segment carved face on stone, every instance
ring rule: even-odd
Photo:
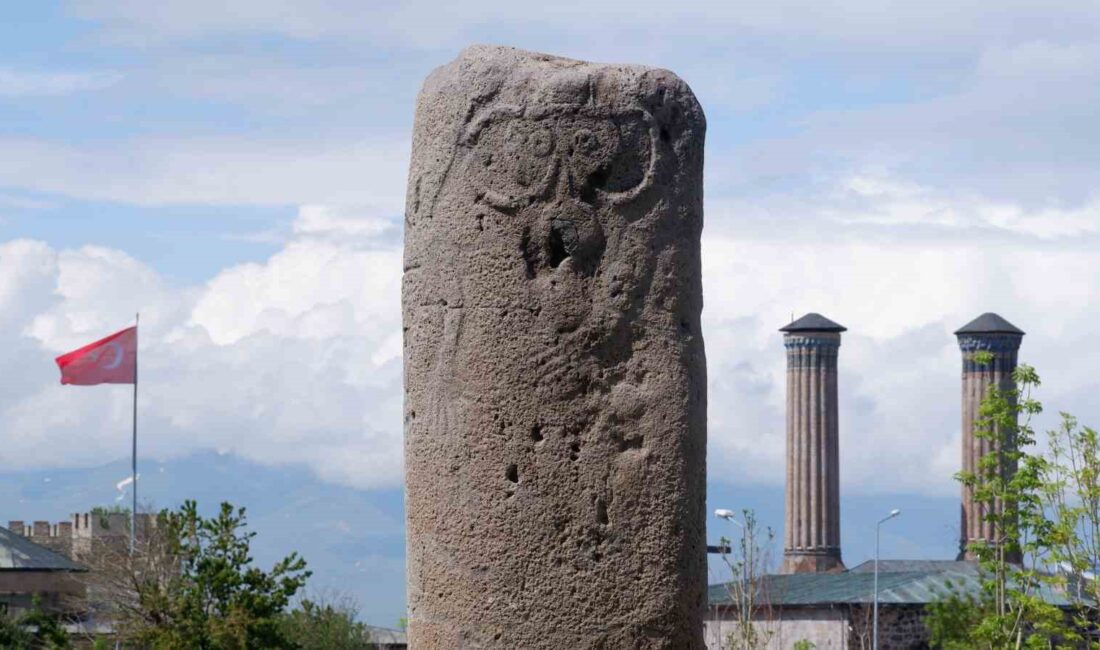
[[[507,105],[488,108],[476,115],[464,134],[463,143],[472,150],[474,166],[470,170],[481,182],[482,200],[500,210],[511,211],[548,199],[571,197],[590,205],[623,203],[636,197],[651,181],[655,159],[657,135],[652,116],[642,109],[617,113],[612,109],[561,104],[530,111],[518,106]]]
[[[630,217],[620,208],[635,201],[652,186],[661,151],[656,119],[642,106],[620,106],[614,93],[605,91],[603,100],[597,99],[596,79],[566,73],[550,80],[535,95],[539,100],[526,105],[508,103],[504,99],[473,108],[458,146],[463,172],[477,202],[527,225],[521,246],[528,277],[548,291],[573,293],[578,299],[595,290],[604,298],[623,284],[623,269],[614,269],[594,286],[581,280],[594,275],[609,246],[609,228],[616,229]],[[552,300],[546,314],[560,330],[576,327],[592,305],[585,299],[565,306]]]

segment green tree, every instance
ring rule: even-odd
[[[370,634],[368,628],[357,620],[357,611],[351,602],[346,599],[330,602],[303,599],[298,607],[282,616],[281,623],[285,636],[296,644],[302,650],[361,650],[370,647]]]
[[[769,528],[761,530],[754,511],[750,509],[743,509],[741,522],[734,520],[741,532],[736,547],[732,547],[731,539],[723,537],[719,540],[722,549],[729,548],[733,553],[722,553],[721,558],[730,570],[734,579],[725,586],[731,605],[731,612],[735,618],[732,631],[725,638],[723,647],[729,650],[750,650],[766,647],[774,633],[771,627],[771,611],[764,578],[767,565],[767,550],[774,538],[774,532]]]
[[[1100,616],[1100,581],[1091,577],[1100,567],[1100,437],[1094,429],[1080,426],[1077,419],[1063,411],[1059,428],[1050,431],[1048,437],[1049,462],[1046,469],[1043,498],[1051,520],[1051,563],[1059,569],[1064,582],[1059,585],[1066,596],[1074,605],[1075,622],[1078,629],[1093,629]],[[1096,639],[1090,639],[1088,647],[1097,648],[1100,644]]]
[[[0,648],[11,650],[67,650],[70,646],[68,635],[62,627],[56,616],[49,614],[42,609],[38,598],[34,597],[31,610],[21,615],[12,616],[5,614],[0,616]]]
[[[955,477],[973,491],[975,501],[983,506],[985,519],[993,524],[996,538],[972,544],[969,549],[978,559],[979,579],[976,589],[963,584],[929,607],[926,622],[933,646],[951,649],[1051,648],[1078,641],[1080,636],[1068,625],[1064,611],[1045,597],[1061,588],[1065,577],[1049,570],[1055,559],[1053,552],[1061,533],[1047,506],[1051,489],[1051,460],[1033,452],[1036,438],[1032,424],[1033,417],[1042,412],[1042,404],[1032,396],[1041,381],[1032,367],[1022,364],[1014,370],[1012,387],[1004,391],[992,386],[981,404],[974,436],[992,441],[992,451],[980,459],[975,473],[961,472]],[[991,356],[987,353],[975,355],[978,363],[991,363]]]
[[[95,582],[88,585],[90,608],[115,621],[120,637],[126,646],[162,650],[248,650],[298,648],[281,627],[282,613],[310,575],[304,560],[294,553],[275,564],[268,572],[255,566],[249,548],[255,533],[246,530],[245,510],[223,502],[216,517],[201,518],[194,501],[188,501],[176,512],[164,510],[133,556],[115,547],[98,548],[89,574]]]

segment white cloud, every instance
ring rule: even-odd
[[[303,206],[286,247],[262,263],[228,267],[203,286],[171,287],[146,265],[120,252],[96,247],[56,251],[41,243],[17,241],[0,245],[0,325],[11,341],[0,362],[24,371],[3,378],[0,429],[5,434],[0,459],[10,467],[76,465],[109,460],[125,453],[130,412],[128,387],[60,388],[49,357],[127,324],[132,310],[142,309],[142,453],[160,458],[212,447],[268,464],[305,463],[326,480],[364,488],[401,484],[401,404],[400,249],[397,224],[346,208]],[[843,235],[817,241],[748,234],[734,236],[718,230],[704,237],[705,325],[710,381],[710,475],[720,481],[780,484],[783,477],[784,353],[778,327],[805,311],[819,311],[849,327],[841,352],[841,427],[844,490],[954,494],[958,441],[958,356],[952,330],[983,311],[996,310],[1028,331],[1021,355],[1048,376],[1044,396],[1053,408],[1074,411],[1086,422],[1100,421],[1100,413],[1083,387],[1091,382],[1090,314],[1099,307],[1100,253],[1080,248],[1051,249],[1035,236],[980,246],[963,236],[945,241],[898,237],[852,240]],[[887,203],[916,192],[910,185],[855,184],[867,197]],[[810,212],[805,216],[857,235],[861,226],[846,226]]]
[[[953,229],[970,228],[987,228],[1044,239],[1055,239],[1100,233],[1100,197],[1075,208],[1044,207],[1031,209],[1010,202],[989,200],[978,195],[947,191],[910,182],[896,180],[884,175],[858,173],[840,181],[839,186],[832,196],[835,203],[822,211],[822,216],[842,224],[864,224],[939,226]]]
[[[995,13],[981,0],[915,3],[899,1],[833,0],[826,2],[807,0],[717,4],[701,0],[667,3],[615,0],[597,3],[574,0],[538,5],[500,0],[480,0],[456,4],[419,0],[397,3],[365,3],[352,0],[321,0],[306,4],[280,0],[240,0],[230,11],[214,0],[166,1],[152,5],[137,1],[72,0],[67,4],[75,15],[98,22],[111,37],[137,43],[154,44],[224,34],[275,34],[302,40],[369,38],[380,44],[408,43],[453,47],[485,32],[484,27],[491,24],[496,35],[507,35],[535,25],[548,32],[572,32],[584,37],[614,34],[616,30],[648,30],[668,38],[714,38],[715,32],[732,30],[736,35],[784,37],[872,44],[878,48],[897,49],[929,44],[949,48],[984,36],[1010,41],[1030,32],[1091,35],[1100,20],[1100,12],[1091,3],[1067,0],[1038,4],[1024,0],[1004,2]],[[634,42],[640,50],[652,44]]]
[[[116,84],[123,76],[113,72],[75,72],[29,71],[0,65],[0,97],[25,97],[44,96],[51,97],[101,89]]]
[[[327,238],[336,237],[343,241],[348,237],[370,240],[386,235],[399,234],[400,228],[390,219],[363,217],[362,214],[347,214],[347,209],[337,209],[331,206],[317,205],[307,205],[300,208],[298,218],[293,225],[293,232],[302,236]]]
[[[14,466],[85,462],[115,457],[124,445],[130,406],[125,389],[61,389],[45,357],[127,324],[139,307],[143,315],[143,429],[150,453],[166,455],[204,448],[231,450],[263,463],[305,462],[329,480],[366,487],[400,482],[399,225],[392,221],[403,205],[412,97],[424,74],[471,40],[490,40],[599,60],[628,60],[670,66],[692,83],[709,113],[705,331],[710,369],[710,473],[719,480],[779,483],[782,477],[783,351],[778,327],[805,311],[819,311],[850,327],[841,351],[844,489],[954,494],[958,438],[958,357],[951,330],[983,311],[996,310],[1028,331],[1022,354],[1044,373],[1048,404],[1100,423],[1091,395],[1094,318],[1100,275],[1100,154],[1096,148],[1100,9],[1086,2],[1009,0],[990,13],[988,3],[847,0],[725,4],[688,0],[648,11],[636,2],[530,4],[490,0],[462,3],[246,0],[234,3],[73,0],[69,11],[96,24],[100,47],[120,47],[139,62],[122,84],[174,107],[182,98],[206,108],[177,134],[179,115],[151,114],[145,132],[122,139],[0,138],[0,187],[145,206],[186,203],[302,205],[292,229],[256,235],[284,246],[263,263],[231,266],[202,286],[172,287],[146,264],[114,249],[58,250],[32,241],[9,242],[0,246],[0,329],[12,342],[0,362],[26,371],[0,378],[0,428],[6,440],[0,459]],[[220,46],[240,34],[275,36],[263,50]]]
[[[744,146],[718,154],[721,175],[709,178],[721,182],[723,193],[760,198],[760,188],[780,186],[788,196],[808,196],[819,183],[831,184],[871,170],[878,175],[926,187],[954,202],[980,200],[993,204],[1010,204],[1031,211],[1050,208],[1068,212],[1097,200],[1100,177],[1100,154],[1092,144],[1098,131],[1093,109],[1100,97],[1100,50],[1094,44],[1027,42],[1011,46],[976,45],[972,60],[950,68],[951,83],[900,101],[862,101],[841,109],[809,110],[779,135],[752,139]],[[919,80],[901,80],[907,91],[915,93]]]
[[[779,327],[806,312],[817,311],[849,327],[841,349],[841,447],[844,490],[901,491],[951,495],[958,489],[951,476],[959,467],[959,355],[952,331],[984,311],[998,312],[1027,331],[1020,359],[1036,366],[1045,379],[1042,396],[1051,413],[1066,409],[1087,422],[1100,422],[1100,409],[1088,395],[1089,375],[1100,353],[1090,342],[1096,327],[1091,316],[1100,306],[1100,255],[1094,246],[1051,246],[1038,236],[982,239],[974,228],[958,228],[956,236],[907,237],[904,227],[889,224],[876,235],[833,216],[829,205],[798,214],[826,237],[748,231],[735,236],[721,231],[705,235],[703,249],[706,306],[704,320],[710,382],[710,472],[713,479],[778,484],[783,483],[785,359]],[[965,221],[981,218],[965,204],[943,203]],[[873,192],[887,206],[896,199],[891,192]],[[1086,221],[1091,233],[1098,222],[1096,209]],[[1032,225],[1046,227],[1040,215]],[[1045,415],[1039,429],[1053,421]]]
[[[130,410],[130,387],[61,387],[50,357],[127,325],[136,309],[142,310],[139,421],[142,454],[158,458],[204,449],[224,449],[266,464],[305,463],[324,479],[359,487],[391,486],[401,482],[400,251],[397,242],[379,246],[374,216],[357,219],[345,210],[338,219],[322,220],[327,238],[314,237],[320,206],[302,211],[296,237],[265,263],[229,267],[204,286],[179,288],[167,285],[151,268],[118,251],[93,247],[58,252],[38,242],[15,241],[0,245],[0,310],[10,345],[0,356],[6,367],[23,369],[3,379],[5,399],[0,399],[0,422],[4,443],[0,458],[7,467],[75,466],[112,460],[127,450]],[[342,225],[349,235],[339,242],[331,235]]]
[[[0,139],[0,147],[6,154],[0,161],[0,186],[13,186],[32,191],[56,193],[81,199],[145,205],[203,204],[289,205],[323,203],[375,205],[390,216],[402,211],[408,147],[404,140],[375,140],[355,142],[331,142],[251,139],[237,136],[201,138],[146,138],[75,145],[32,139]]]

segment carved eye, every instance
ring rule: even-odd
[[[614,121],[617,138],[617,146],[599,172],[602,191],[611,194],[622,194],[639,188],[648,179],[653,157],[657,154],[653,149],[653,135],[649,121],[641,113],[616,117]]]
[[[599,118],[583,121],[579,117],[569,123],[563,134],[565,141],[560,146],[567,149],[570,179],[574,189],[580,198],[590,202],[596,199],[596,191],[604,191],[610,167],[615,164],[616,159],[623,146],[617,125],[605,118]]]
[[[516,120],[510,124],[506,148],[509,169],[505,170],[518,185],[524,188],[537,187],[547,174],[549,163],[547,159],[554,147],[554,139],[550,130],[541,124],[522,120]]]
[[[542,158],[549,156],[553,149],[554,145],[554,138],[552,132],[546,127],[540,125],[533,128],[529,133],[524,134],[525,142],[530,152],[535,156]]]
[[[574,141],[575,151],[584,154],[591,154],[598,150],[600,145],[598,137],[588,129],[580,129],[574,135]]]
[[[543,122],[509,114],[495,114],[483,120],[473,136],[474,160],[479,162],[476,168],[484,198],[488,203],[503,209],[514,209],[524,204],[532,197],[544,192],[556,168],[553,153],[556,143],[553,133]]]

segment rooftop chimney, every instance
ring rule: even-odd
[[[787,356],[787,440],[786,510],[783,573],[810,573],[843,569],[840,547],[837,359],[841,335],[846,328],[815,313],[810,313],[782,328]]]
[[[1002,391],[1014,388],[1012,374],[1017,364],[1017,352],[1025,333],[997,314],[985,313],[955,332],[962,355],[962,405],[961,420],[962,442],[962,469],[967,472],[976,472],[981,458],[994,450],[994,442],[974,436],[980,405],[992,386]],[[971,543],[983,540],[989,542],[998,539],[994,523],[984,520],[988,509],[974,500],[973,490],[963,485],[962,493],[959,559],[977,559],[967,550]],[[993,356],[989,364],[978,364],[974,358],[977,352],[988,352]],[[1015,472],[1016,466],[1006,466],[1004,470],[1008,476]],[[1004,504],[997,503],[995,507],[1002,510]]]

